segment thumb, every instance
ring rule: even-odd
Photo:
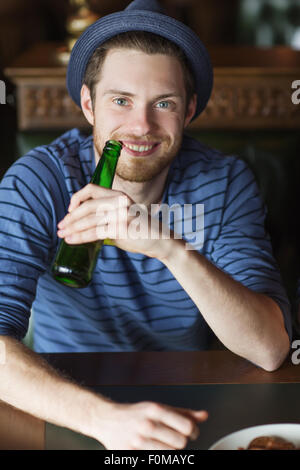
[[[199,422],[203,422],[207,420],[209,415],[208,416],[208,412],[205,410],[190,410],[190,414],[195,420]]]
[[[204,410],[197,411],[193,410],[190,410],[190,414],[191,418],[195,421],[195,427],[191,437],[192,440],[196,440],[198,438],[200,431],[198,426],[196,425],[199,423],[206,421],[208,417],[208,412]]]
[[[178,411],[182,414],[193,419],[193,420],[200,421],[198,422],[206,421],[208,417],[208,412],[205,410],[196,410],[185,408],[177,408]]]

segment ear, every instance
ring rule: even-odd
[[[94,114],[93,110],[92,101],[89,88],[84,84],[83,83],[81,90],[81,107],[84,114],[84,115],[89,123],[93,126],[94,124]]]
[[[184,122],[184,128],[187,127],[194,115],[196,111],[197,103],[197,96],[195,93],[190,100],[189,104],[188,105],[187,111]]]

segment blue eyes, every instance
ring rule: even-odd
[[[157,107],[161,108],[162,109],[167,109],[170,105],[170,103],[166,101],[161,101],[163,102],[159,102],[157,105]]]
[[[123,98],[116,98],[112,101],[119,106],[124,107],[129,105],[129,103],[127,99]],[[170,102],[166,101],[161,101],[155,105],[156,108],[165,109],[171,108],[170,107]]]
[[[125,106],[129,103],[128,102],[126,99],[122,98],[118,98],[114,99],[114,101],[117,105],[121,106]]]

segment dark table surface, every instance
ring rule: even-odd
[[[278,370],[271,372],[265,371],[255,366],[248,361],[226,350],[213,350],[209,351],[175,352],[126,352],[104,353],[63,353],[41,354],[56,368],[91,387],[103,385],[175,385],[198,384],[225,384],[234,383],[238,384],[273,383],[300,383],[300,365],[294,365],[298,357],[297,351],[292,351],[290,355]]]
[[[208,420],[200,425],[200,434],[198,440],[189,443],[187,449],[207,449],[220,438],[235,431],[251,426],[280,423],[300,423],[300,409],[298,405],[300,394],[300,384],[278,384],[270,383],[268,384],[229,384],[164,386],[160,385],[154,386],[124,386],[96,387],[97,391],[117,401],[124,402],[135,402],[143,400],[150,400],[181,407],[207,410],[209,414]]]
[[[206,409],[209,413],[209,419],[200,426],[200,435],[197,441],[189,443],[187,449],[207,449],[217,440],[227,434],[249,426],[278,423],[300,423],[300,408],[298,404],[300,393],[300,367],[292,363],[290,356],[278,371],[266,372],[243,359],[227,351],[208,351],[206,352],[167,352],[60,354],[43,355],[55,367],[98,392],[120,402],[134,402],[150,400],[177,406],[198,409]],[[46,430],[46,447],[55,448],[60,428],[48,426]],[[93,443],[85,441],[86,448],[93,448]],[[66,446],[71,445],[72,438],[69,434],[69,442]],[[95,441],[95,448],[102,448]],[[81,446],[78,440],[76,446]],[[60,436],[60,446],[62,441]]]

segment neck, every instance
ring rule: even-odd
[[[143,204],[148,207],[152,204],[156,204],[160,203],[162,198],[166,180],[168,174],[169,166],[158,175],[150,181],[140,183],[124,180],[117,175],[115,175],[112,189],[121,191],[128,195],[135,203],[139,204]]]

